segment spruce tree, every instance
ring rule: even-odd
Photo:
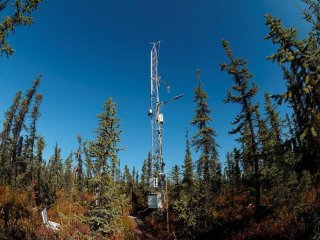
[[[227,152],[226,157],[225,178],[227,191],[231,193],[230,194],[231,206],[234,206],[235,195],[240,192],[241,180],[240,157],[240,151],[236,148],[234,148],[231,152]]]
[[[23,187],[26,186],[36,186],[36,181],[35,183],[36,178],[34,152],[35,143],[37,136],[37,130],[36,125],[37,121],[40,116],[40,107],[42,100],[42,94],[37,94],[33,100],[33,106],[32,111],[28,114],[30,114],[30,120],[28,129],[25,125],[25,133],[29,133],[24,137],[20,136],[19,141],[17,148],[16,161],[15,160],[16,178],[18,180],[15,180],[17,186]],[[27,122],[27,116],[25,121]],[[34,191],[32,194],[34,195]]]
[[[69,194],[71,194],[72,189],[73,185],[72,183],[73,183],[72,169],[72,165],[73,157],[72,159],[73,153],[71,152],[65,161],[65,165],[64,180],[64,185],[65,191]]]
[[[37,140],[36,151],[37,154],[36,155],[35,168],[36,180],[40,186],[41,167],[42,169],[43,159],[43,151],[45,147],[45,142],[43,137],[42,136],[38,136]]]
[[[17,157],[21,152],[22,145],[21,144],[21,139],[20,135],[23,129],[30,105],[40,83],[40,77],[38,77],[33,83],[32,87],[31,88],[27,90],[26,96],[22,100],[20,104],[19,111],[14,118],[13,126],[12,131],[12,142],[11,163],[11,171],[12,175],[14,178],[14,184],[16,184],[16,180],[18,173]]]
[[[231,188],[233,193],[237,192],[237,194],[240,190],[240,187],[242,183],[242,173],[240,164],[241,162],[241,154],[239,149],[235,148],[230,152],[227,152],[226,157],[226,162],[225,160],[226,165],[224,171],[224,179],[227,184],[228,185],[226,186]]]
[[[82,138],[79,134],[77,137],[78,143],[78,149],[76,154],[77,164],[76,168],[77,180],[76,178],[77,186],[77,192],[81,194],[83,190],[83,170],[82,149]]]
[[[281,124],[282,124],[278,112],[276,112],[275,107],[271,104],[271,100],[269,95],[267,92],[265,95],[265,105],[266,119],[264,119],[257,113],[258,121],[258,129],[259,140],[261,148],[261,156],[263,161],[263,165],[261,169],[261,174],[264,188],[268,194],[273,191],[269,191],[283,183],[282,182],[284,172],[283,171],[288,162],[287,159],[286,149],[283,145],[282,141]]]
[[[273,106],[271,102],[271,98],[269,94],[267,93],[265,93],[265,111],[267,115],[267,117],[271,126],[272,132],[271,130],[272,136],[272,138],[279,144],[281,144],[282,141],[281,136],[282,135],[281,130],[281,120],[279,116],[279,112],[276,112],[275,106]]]
[[[133,177],[130,173],[130,171],[127,165],[125,165],[124,170],[123,179],[126,185],[126,190],[127,194],[130,194],[133,186],[133,182],[134,178]]]
[[[87,189],[91,194],[93,191],[93,189],[91,189],[90,182],[94,174],[94,169],[89,152],[88,146],[88,142],[86,140],[83,144],[83,150],[85,158],[85,167],[86,171],[85,180],[85,184],[87,188]]]
[[[148,152],[148,156],[147,159],[145,159],[142,166],[141,175],[141,181],[144,190],[148,189],[149,183],[149,181],[152,176],[152,161],[151,154],[152,153]]]
[[[170,175],[171,180],[170,184],[172,188],[172,199],[178,199],[180,194],[181,186],[181,182],[180,169],[178,165],[174,165],[171,171],[171,177]]]
[[[153,174],[155,174],[153,170],[152,159],[153,161],[152,157],[151,152],[148,152],[148,156],[146,160],[147,164],[147,173],[148,181],[149,183],[149,179],[154,176],[156,176]]]
[[[49,171],[49,175],[50,179],[49,178],[50,184],[51,186],[54,191],[58,191],[63,185],[63,167],[61,155],[61,149],[59,148],[57,142],[54,148],[54,152],[53,156],[49,159],[48,167]]]
[[[17,92],[13,100],[13,102],[11,106],[7,112],[5,114],[5,119],[3,123],[3,129],[1,133],[0,157],[0,165],[1,177],[3,181],[9,183],[10,181],[11,172],[10,170],[11,166],[10,161],[10,156],[12,149],[12,141],[10,133],[11,133],[13,125],[15,115],[19,109],[22,92],[20,91],[18,92]]]
[[[140,178],[139,173],[139,172],[137,169],[135,177],[135,183],[138,184],[139,182],[139,176]]]
[[[273,157],[274,147],[275,147],[271,137],[272,133],[268,127],[266,121],[261,117],[260,113],[257,108],[256,112],[257,122],[257,136],[259,149],[260,153],[260,157],[264,162],[265,163],[270,164],[274,161]]]
[[[148,189],[149,185],[149,177],[147,169],[147,159],[145,159],[142,166],[140,180],[140,185],[142,189],[143,193],[146,193]]]
[[[134,165],[133,167],[132,174],[133,181],[135,184],[136,177],[136,173],[137,175],[136,170]]]
[[[222,44],[225,50],[226,54],[230,61],[230,63],[225,63],[221,64],[221,69],[231,75],[235,83],[232,87],[234,91],[237,95],[233,95],[231,91],[227,91],[227,97],[225,100],[226,103],[238,103],[241,107],[241,112],[237,116],[235,121],[231,123],[237,127],[228,133],[235,134],[239,133],[243,136],[238,140],[245,144],[247,148],[247,153],[254,170],[255,205],[258,209],[260,206],[260,181],[259,158],[257,135],[255,131],[255,122],[258,105],[253,102],[258,89],[257,85],[253,84],[251,87],[249,81],[253,76],[247,68],[247,61],[243,59],[239,59],[234,57],[227,41],[223,39]]]
[[[236,184],[237,190],[238,192],[240,189],[240,185],[242,176],[242,172],[240,166],[241,158],[241,154],[239,149],[235,148],[234,147],[232,154],[233,154],[234,162],[234,176]]]
[[[192,125],[196,126],[198,130],[196,134],[192,137],[192,143],[196,151],[200,152],[200,156],[197,162],[197,172],[199,177],[203,184],[203,186],[206,190],[210,190],[211,186],[211,181],[214,176],[212,176],[212,172],[210,170],[210,166],[212,161],[217,161],[217,150],[216,152],[217,145],[215,139],[216,134],[214,130],[210,125],[210,123],[212,120],[210,116],[211,112],[207,102],[208,98],[207,93],[203,89],[203,85],[200,79],[200,71],[198,68],[197,73],[198,84],[194,90],[194,101],[196,104],[195,116],[192,122]]]
[[[120,121],[117,115],[117,110],[116,105],[111,98],[104,103],[104,104],[102,113],[98,114],[99,125],[95,132],[96,132],[95,140],[89,142],[89,149],[84,150],[88,158],[87,163],[93,167],[93,175],[89,181],[89,185],[93,196],[93,200],[86,215],[86,221],[89,225],[92,231],[96,233],[101,238],[107,238],[124,230],[123,215],[123,209],[126,204],[125,196],[121,194],[119,185],[114,180],[111,176],[110,169],[110,165],[113,158],[118,158],[118,144],[120,141],[120,135],[122,131],[120,127]]]
[[[43,170],[42,172],[43,164],[43,152],[45,145],[45,144],[44,140],[42,136],[38,136],[36,140],[37,140],[36,145],[36,153],[35,157],[33,175],[34,173],[34,179],[33,184],[34,184],[33,188],[34,200],[34,205],[36,206],[40,206],[41,202],[42,204],[41,192],[44,187],[43,188],[43,184],[41,178],[43,175]]]
[[[272,130],[269,129],[267,125],[266,120],[262,118],[259,111],[257,109],[256,116],[257,114],[258,128],[257,135],[258,143],[260,154],[260,167],[261,191],[266,193],[270,191],[274,184],[276,178],[281,177],[280,172],[281,161],[280,156],[276,150],[280,143],[276,143],[273,137],[274,134]]]
[[[235,167],[236,169],[234,158],[232,153],[228,152],[226,156],[226,166],[225,170],[226,180],[231,193],[231,203],[232,207],[234,205],[234,201],[235,189],[236,180]]]
[[[180,169],[178,165],[174,165],[174,168],[173,166],[171,175],[172,183],[176,186],[178,186],[180,183],[181,178],[180,175]]]
[[[197,73],[197,78],[198,84],[194,90],[194,102],[196,106],[194,118],[191,124],[197,128],[197,132],[192,139],[192,144],[197,152],[200,154],[199,158],[196,162],[197,172],[197,184],[194,188],[195,192],[189,191],[189,198],[192,194],[191,201],[196,201],[198,205],[194,210],[194,214],[197,218],[198,223],[202,225],[205,231],[210,231],[212,224],[212,216],[210,212],[214,205],[212,191],[215,187],[212,183],[220,177],[216,175],[217,169],[212,168],[218,165],[214,163],[218,162],[216,149],[217,145],[215,139],[216,134],[214,130],[210,125],[212,120],[210,115],[211,111],[207,102],[208,100],[208,94],[203,90],[203,85],[200,79],[200,71],[198,68]]]
[[[125,196],[121,192],[117,183],[112,180],[107,172],[104,172],[91,179],[91,183],[95,192],[94,200],[91,202],[90,207],[86,215],[85,220],[89,225],[92,232],[98,239],[109,239],[113,236],[123,232],[125,228],[125,222],[123,221],[123,217],[124,208],[127,207],[127,202]]]
[[[34,185],[34,181],[36,178],[34,169],[36,164],[34,160],[34,148],[37,135],[37,131],[36,124],[40,116],[40,106],[42,102],[43,96],[42,94],[37,94],[31,114],[31,121],[29,129],[28,146],[29,144],[28,151],[29,149],[28,154],[25,159],[30,166],[29,168],[31,171],[29,178],[31,178],[31,179]],[[29,175],[29,171],[27,174]]]
[[[120,128],[119,118],[117,116],[117,112],[116,105],[110,97],[104,104],[102,113],[98,114],[99,125],[95,132],[96,132],[96,137],[95,141],[90,141],[89,145],[89,149],[90,155],[94,160],[96,174],[107,173],[109,167],[113,158],[117,156],[119,149],[117,145],[120,141],[120,135],[122,131]]]
[[[210,181],[211,190],[215,193],[217,193],[220,191],[222,184],[222,180],[221,165],[218,159],[217,154],[215,151],[214,154],[211,154],[209,164],[209,170],[211,178]]]
[[[141,178],[140,180],[142,183],[147,182],[146,177],[147,179],[147,165],[146,160],[144,160],[142,165],[140,178]]]
[[[194,177],[193,166],[193,162],[190,149],[189,139],[188,134],[188,130],[186,130],[186,148],[184,162],[183,169],[183,179],[182,181],[185,186],[186,189],[191,189],[193,185]]]

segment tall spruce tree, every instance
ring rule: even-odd
[[[40,182],[40,175],[41,169],[43,162],[43,156],[42,158],[43,151],[45,147],[45,142],[43,137],[42,136],[38,136],[37,141],[37,146],[36,144],[37,149],[37,153],[36,157],[35,168],[37,170],[35,170],[37,177],[37,181]]]
[[[15,116],[19,108],[21,99],[22,93],[20,90],[19,92],[17,92],[13,100],[13,102],[11,106],[7,112],[5,114],[5,119],[3,123],[3,129],[1,133],[0,157],[0,168],[2,181],[9,183],[10,181],[11,172],[10,170],[11,166],[10,161],[10,156],[12,149],[12,141],[10,133],[11,133]]]
[[[217,145],[215,139],[216,134],[214,130],[210,125],[210,123],[212,120],[210,116],[211,112],[207,102],[208,98],[207,93],[203,89],[203,85],[200,79],[200,71],[198,68],[197,73],[198,84],[194,90],[194,101],[196,104],[195,116],[192,122],[192,125],[197,127],[198,131],[192,138],[192,143],[196,151],[200,152],[200,156],[197,162],[197,172],[199,177],[203,184],[203,186],[206,190],[210,190],[211,186],[211,180],[215,177],[210,170],[211,161],[217,161],[217,150],[216,152]]]
[[[86,221],[94,232],[101,238],[107,238],[114,234],[121,232],[124,228],[123,217],[123,208],[125,207],[126,201],[125,197],[121,194],[119,185],[114,180],[111,176],[110,169],[110,165],[113,158],[117,158],[119,150],[118,144],[120,141],[120,135],[122,131],[120,127],[120,121],[117,115],[117,110],[116,105],[110,97],[104,104],[102,113],[98,114],[99,125],[95,132],[96,132],[95,140],[89,142],[89,148],[87,153],[94,169],[92,178],[89,181],[89,185],[93,196],[93,200],[87,213]]]
[[[243,142],[246,146],[249,159],[251,159],[253,169],[254,169],[255,207],[260,208],[260,180],[259,161],[259,157],[257,135],[255,129],[256,122],[255,122],[258,105],[254,103],[254,98],[258,90],[257,85],[253,84],[250,87],[250,80],[253,76],[247,68],[247,61],[243,59],[239,59],[234,57],[227,41],[223,39],[222,46],[224,47],[226,54],[230,61],[230,63],[225,63],[221,64],[221,69],[231,75],[235,84],[232,86],[233,90],[238,95],[233,95],[231,91],[227,91],[227,97],[225,100],[226,103],[238,103],[241,107],[241,112],[237,116],[235,121],[231,123],[237,127],[229,132],[231,134],[235,134],[240,133],[241,135],[239,141]]]
[[[42,172],[43,174],[43,151],[45,147],[45,144],[44,139],[42,136],[38,135],[36,145],[36,152],[34,164],[34,201],[36,206],[40,206],[40,204],[42,203],[41,194],[42,185],[41,177],[43,176]]]
[[[40,80],[41,76],[39,76],[33,83],[32,87],[31,88],[27,90],[25,97],[21,101],[18,113],[15,115],[13,124],[12,133],[12,140],[11,163],[11,176],[13,176],[13,181],[15,186],[16,184],[16,180],[18,176],[19,165],[22,163],[21,154],[23,138],[20,135],[25,125],[25,121],[28,113],[29,112],[29,108],[36,93],[40,83]],[[26,150],[28,149],[27,147]]]
[[[81,194],[83,190],[83,168],[82,151],[82,138],[79,134],[77,137],[78,143],[78,149],[76,154],[77,164],[75,171],[76,171],[77,178],[76,180],[78,194],[79,193]]]
[[[186,148],[184,161],[183,170],[183,179],[182,181],[185,186],[186,189],[188,189],[192,188],[194,179],[194,170],[192,157],[190,147],[188,134],[188,130],[186,130]]]
[[[29,148],[28,155],[25,160],[30,166],[28,169],[32,170],[31,171],[29,178],[31,178],[32,183],[34,184],[34,179],[36,179],[35,173],[35,165],[36,165],[34,157],[34,148],[37,135],[37,131],[36,124],[40,116],[40,106],[42,102],[43,96],[42,94],[37,94],[35,98],[33,109],[31,113],[31,121],[29,129],[28,128],[29,132],[28,142]]]

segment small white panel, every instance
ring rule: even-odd
[[[152,194],[148,195],[148,208],[159,209],[163,208],[162,199],[162,197],[160,193],[154,193],[156,194]]]

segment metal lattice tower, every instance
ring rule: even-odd
[[[162,102],[160,102],[159,89],[160,91],[160,78],[158,74],[159,53],[160,47],[160,41],[152,43],[151,55],[150,90],[150,107],[148,115],[150,116],[151,122],[151,155],[152,161],[156,161],[160,166],[160,171],[163,172],[164,164],[163,165],[162,146],[162,130],[163,116],[160,111],[162,106]]]
[[[169,234],[169,210],[167,182],[167,176],[164,172],[164,164],[162,150],[162,134],[163,114],[161,113],[161,109],[163,105],[167,103],[175,100],[180,98],[184,95],[182,94],[174,97],[166,101],[160,101],[160,78],[158,74],[159,53],[160,47],[160,42],[152,42],[151,57],[151,64],[150,68],[151,72],[150,77],[150,108],[148,114],[150,118],[151,122],[151,172],[153,167],[153,161],[156,161],[158,168],[155,173],[151,173],[153,181],[151,181],[153,189],[158,188],[158,191],[148,196],[148,208],[163,208],[162,202],[166,202],[167,216],[167,231]],[[159,179],[159,185],[154,183]],[[169,90],[169,86],[167,83],[167,90]],[[160,194],[159,189],[161,192]]]

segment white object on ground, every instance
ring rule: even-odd
[[[43,220],[43,222],[47,228],[55,231],[59,231],[60,229],[60,224],[55,222],[49,221],[48,219],[47,210],[48,209],[44,208],[41,213]]]

